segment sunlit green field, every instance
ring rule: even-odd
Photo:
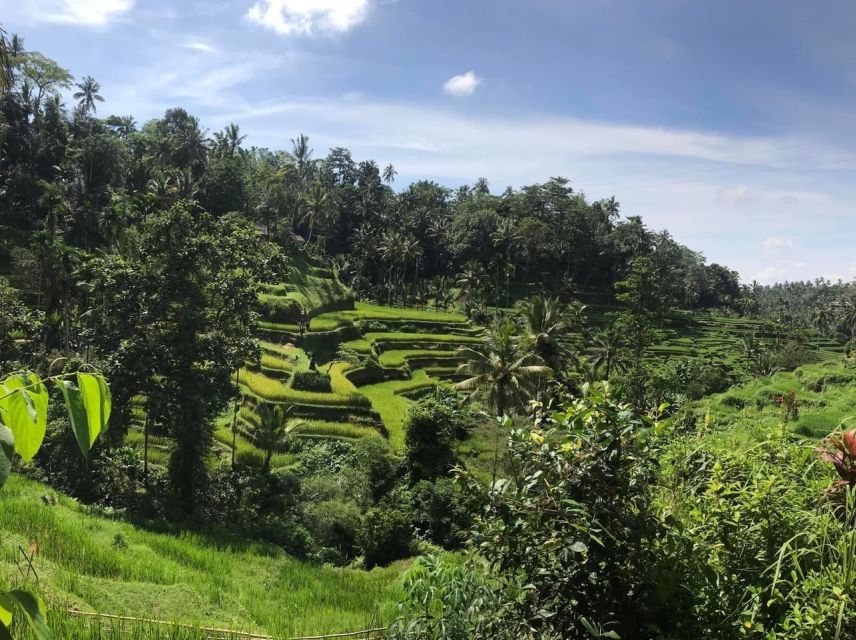
[[[0,494],[0,581],[16,584],[21,580],[15,560],[20,559],[19,544],[26,548],[32,540],[40,545],[35,564],[48,606],[58,611],[70,607],[81,610],[266,633],[280,637],[354,631],[389,621],[393,615],[405,562],[369,572],[316,566],[293,559],[271,545],[210,534],[163,531],[161,525],[152,529],[94,515],[77,503],[38,484],[14,475]],[[62,622],[63,626],[79,627],[80,623]]]

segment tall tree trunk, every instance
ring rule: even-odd
[[[234,401],[233,410],[232,435],[231,462],[231,467],[234,472],[236,466],[236,449],[237,427],[237,420],[239,408],[238,403],[238,399],[240,395],[240,369],[238,369],[236,375],[236,393]]]

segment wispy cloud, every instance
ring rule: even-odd
[[[50,23],[74,25],[86,27],[103,27],[127,13],[133,8],[135,0],[24,0],[12,4],[3,10],[7,18],[14,18],[27,23]]]
[[[463,74],[456,75],[452,77],[444,83],[443,88],[445,92],[449,95],[457,97],[469,96],[473,94],[479,86],[483,83],[482,79],[477,76],[474,71],[471,70]]]
[[[270,29],[281,35],[324,33],[344,33],[365,20],[368,14],[370,6],[369,0],[260,0],[247,12],[247,17],[250,21]]]
[[[208,43],[198,40],[191,40],[182,44],[181,46],[186,49],[198,51],[206,53],[210,53],[215,50],[214,46]]]
[[[786,251],[794,247],[794,241],[790,239],[779,236],[771,236],[764,239],[762,244],[764,251],[771,253],[777,253]]]

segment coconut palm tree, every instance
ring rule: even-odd
[[[323,228],[327,223],[333,196],[331,192],[325,188],[323,184],[317,179],[308,191],[303,197],[304,212],[300,222],[307,224],[309,231],[307,239],[307,244],[311,243],[313,232],[316,226],[319,225]]]
[[[393,183],[398,173],[392,164],[388,164],[383,171],[383,179],[389,186]]]
[[[223,157],[232,157],[241,152],[241,144],[246,139],[246,135],[241,135],[239,125],[231,123],[221,132],[214,132],[213,146],[214,152]]]
[[[455,389],[469,392],[471,399],[482,398],[498,418],[503,419],[510,413],[524,409],[527,402],[535,397],[540,382],[550,375],[550,368],[522,344],[516,333],[516,325],[509,318],[498,318],[485,332],[483,344],[476,348],[464,347],[457,354],[465,360],[458,368],[456,374],[469,376],[455,385]],[[500,432],[497,428],[494,446],[493,480],[496,480]]]
[[[397,281],[400,286],[404,278],[407,263],[409,259],[414,259],[417,255],[421,257],[421,249],[413,238],[396,229],[392,229],[384,232],[381,237],[379,247],[381,259],[388,265],[387,277],[388,295],[388,304],[392,303],[392,295]],[[400,272],[398,278],[394,277],[396,270]]]
[[[308,170],[312,165],[312,159],[313,149],[309,147],[309,137],[301,133],[297,138],[291,140],[292,146],[292,150],[289,155],[296,165],[298,176],[302,182],[305,178]]]
[[[496,415],[500,416],[523,409],[536,390],[539,382],[551,374],[551,369],[536,355],[531,352],[517,334],[515,323],[508,318],[498,318],[494,324],[486,329],[482,345],[474,348],[464,347],[457,352],[464,361],[458,368],[457,374],[469,376],[455,385],[456,390],[469,391],[471,399],[480,398],[486,401]]]
[[[73,98],[78,101],[79,107],[87,114],[96,112],[96,102],[104,102],[104,98],[98,93],[101,90],[100,85],[95,79],[90,76],[86,76],[81,83],[74,85],[80,90],[73,94]]]
[[[417,239],[411,235],[403,236],[402,242],[401,253],[403,263],[402,282],[406,275],[407,266],[412,263],[414,267],[413,293],[415,294],[418,280],[419,269],[423,255],[423,251]]]
[[[826,333],[834,321],[834,313],[831,307],[827,305],[822,305],[813,309],[811,315],[811,321],[813,326],[822,334]]]
[[[260,404],[257,409],[260,420],[254,428],[252,433],[254,444],[265,452],[263,467],[265,472],[269,471],[272,458],[274,453],[283,448],[296,432],[309,426],[307,422],[303,420],[289,417],[293,406],[286,408],[282,405]]]
[[[500,267],[504,265],[505,279],[505,306],[509,307],[509,299],[510,279],[512,268],[511,254],[514,245],[519,241],[520,237],[517,231],[517,223],[513,218],[508,217],[501,220],[496,229],[491,235],[491,239],[495,248],[503,255],[505,261],[497,260],[497,276],[496,287],[497,291],[496,298],[499,299],[499,285]]]
[[[613,369],[619,369],[623,368],[623,364],[619,358],[619,352],[622,345],[621,338],[613,325],[603,330],[592,339],[592,347],[593,353],[590,363],[592,376],[597,376],[601,368],[605,368],[605,372],[604,379],[608,380]]]
[[[522,338],[524,346],[551,368],[556,376],[560,376],[566,364],[576,357],[568,346],[567,340],[573,328],[573,320],[568,312],[568,308],[556,297],[547,297],[540,294],[529,299],[521,301],[517,306],[518,317],[522,331]]]
[[[456,276],[456,284],[459,289],[459,298],[470,301],[480,293],[484,277],[483,272],[476,264],[465,265],[464,270]]]
[[[12,84],[11,54],[9,45],[6,39],[6,32],[0,25],[0,93],[4,92],[10,88]]]

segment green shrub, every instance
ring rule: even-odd
[[[433,480],[440,476],[445,476],[456,462],[453,447],[457,420],[455,410],[447,403],[430,398],[410,407],[404,422],[405,442],[405,457],[408,471],[413,482],[424,480]]]
[[[371,569],[377,566],[383,566],[399,559],[407,557],[411,553],[413,532],[411,522],[411,516],[407,509],[390,501],[368,510],[363,517],[359,537],[359,542],[362,549],[366,568]]]
[[[352,502],[340,499],[331,499],[318,502],[309,502],[304,505],[302,518],[305,526],[319,546],[337,550],[343,558],[349,558],[354,554],[357,535],[360,527],[360,512],[357,506]]]
[[[324,393],[329,393],[332,391],[330,377],[317,371],[308,370],[310,371],[299,371],[295,372],[293,377],[292,388],[297,390]]]

